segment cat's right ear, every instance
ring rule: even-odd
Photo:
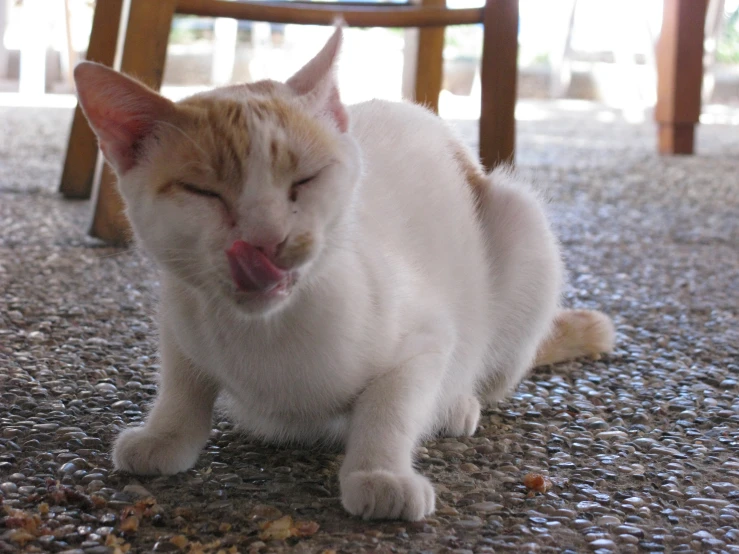
[[[157,121],[164,119],[174,112],[175,108],[172,102],[136,81],[103,65],[91,62],[81,62],[73,71],[80,105],[97,137],[103,154],[121,176],[137,163],[138,144],[151,133]]]
[[[348,115],[344,106],[341,101],[336,80],[336,64],[343,38],[343,20],[337,20],[333,34],[318,54],[286,81],[287,85],[305,100],[308,106],[316,112],[327,115],[342,133],[348,130]]]

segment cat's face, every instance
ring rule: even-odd
[[[247,313],[262,314],[283,306],[320,266],[322,255],[340,240],[342,218],[352,201],[360,167],[358,148],[347,131],[348,121],[333,81],[332,69],[340,37],[339,30],[321,53],[286,84],[267,82],[223,88],[173,104],[112,71],[91,65],[76,72],[81,102],[100,139],[102,149],[119,175],[119,185],[138,239],[158,263],[185,282],[213,297],[224,297]],[[101,90],[100,78],[111,79],[117,90],[95,98],[94,83]]]
[[[121,176],[119,185],[128,205],[128,212],[140,241],[160,264],[196,288],[230,297],[246,310],[259,312],[277,307],[291,295],[338,231],[337,225],[351,201],[358,170],[357,149],[348,134],[309,112],[299,99],[274,93],[263,95],[244,89],[194,97],[177,105],[175,127],[159,126],[142,147],[146,154],[137,165]]]

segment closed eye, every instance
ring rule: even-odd
[[[221,197],[218,193],[205,189],[200,188],[190,183],[178,181],[178,185],[184,190],[192,194],[194,194],[208,198],[221,199]]]
[[[295,187],[307,184],[309,182],[315,179],[316,175],[313,175],[313,176],[302,179],[298,181],[294,182],[292,186]]]
[[[316,178],[318,174],[316,174],[309,177],[293,182],[290,189],[289,194],[289,198],[291,202],[296,202],[298,195],[298,189],[302,186],[307,184]]]

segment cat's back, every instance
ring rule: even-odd
[[[439,298],[439,304],[456,312],[461,318],[479,316],[482,321],[488,316],[480,299],[489,294],[488,270],[489,266],[482,228],[471,189],[460,161],[460,154],[464,149],[457,136],[439,117],[420,106],[407,103],[375,100],[349,107],[351,133],[359,144],[362,155],[363,174],[357,206],[362,235],[367,245],[397,259],[401,268],[408,268],[422,284],[418,289],[427,298]]]
[[[359,143],[368,161],[377,163],[376,156],[382,156],[382,159],[389,167],[393,162],[403,160],[407,163],[413,163],[414,159],[421,159],[438,150],[445,151],[449,149],[450,143],[455,143],[459,140],[442,119],[422,106],[406,102],[397,102],[375,99],[348,107],[352,134]]]
[[[349,108],[352,134],[359,144],[362,155],[363,176],[360,188],[359,211],[365,218],[366,226],[379,219],[386,238],[391,240],[393,233],[400,233],[400,239],[411,246],[415,252],[427,250],[424,244],[414,246],[414,238],[441,247],[447,244],[456,245],[456,249],[476,260],[483,254],[480,245],[481,230],[472,191],[459,157],[464,148],[457,136],[441,118],[421,106],[409,103],[372,100]]]
[[[396,201],[408,201],[403,207],[427,210],[438,208],[450,217],[467,216],[473,221],[477,219],[472,192],[465,178],[465,172],[459,154],[465,150],[459,138],[442,119],[422,106],[406,102],[394,102],[382,100],[374,100],[348,107],[352,134],[359,144],[362,153],[363,173],[362,193],[366,200],[384,194]]]

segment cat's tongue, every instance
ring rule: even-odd
[[[286,272],[277,267],[257,248],[242,240],[236,240],[226,252],[233,280],[239,290],[252,292],[259,291],[266,291],[284,280]]]

